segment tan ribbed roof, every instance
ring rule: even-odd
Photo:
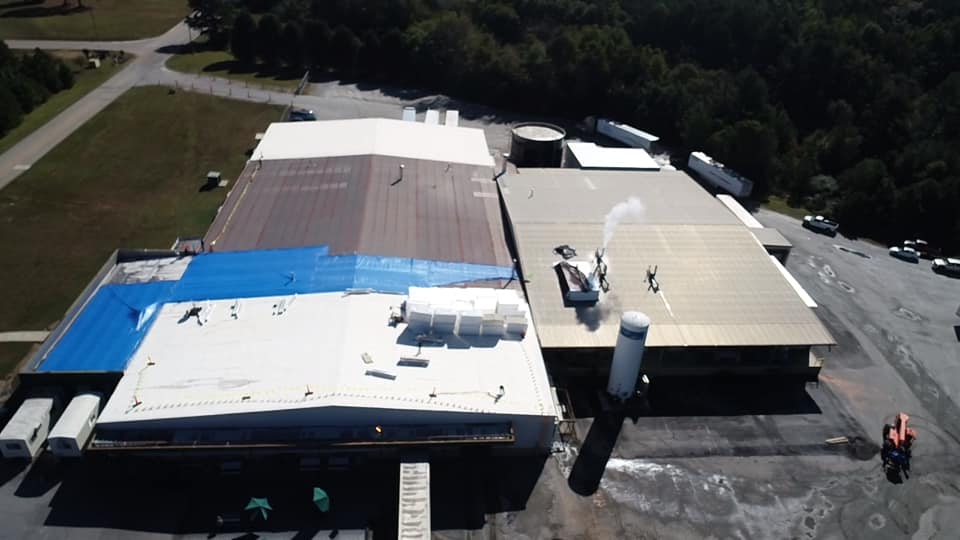
[[[682,172],[626,172],[523,169],[501,184],[518,252],[533,317],[542,346],[549,348],[612,347],[616,343],[619,315],[623,310],[641,310],[653,320],[646,344],[653,347],[698,346],[798,346],[835,343],[813,311],[807,307],[750,232],[728,210]],[[596,307],[566,307],[553,264],[560,259],[552,249],[565,243],[578,249],[578,259],[587,259],[602,242],[605,216],[611,207],[631,197],[638,198],[646,210],[630,215],[617,227],[606,252],[610,290]],[[660,293],[653,292],[645,281],[648,268],[656,267]]]

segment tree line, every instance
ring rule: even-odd
[[[960,3],[952,0],[671,0],[227,0],[190,0],[192,25],[206,33],[214,46],[229,48],[238,61],[281,69],[333,69],[345,77],[426,87],[492,105],[575,119],[590,115],[606,115],[657,134],[672,147],[704,150],[754,180],[757,196],[783,195],[793,204],[837,217],[847,233],[868,235],[890,242],[920,235],[951,250],[960,248],[960,155],[954,151],[960,141]]]
[[[62,61],[41,50],[37,49],[31,53],[19,55],[10,50],[4,42],[0,41],[0,138],[19,124],[25,115],[44,102],[52,95],[64,89],[72,87],[74,83],[74,75],[71,69]]]

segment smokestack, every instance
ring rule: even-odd
[[[645,348],[645,342],[650,324],[650,318],[641,312],[629,311],[622,314],[616,346],[612,359],[607,391],[612,396],[624,401],[632,397],[635,393]]]

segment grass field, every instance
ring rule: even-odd
[[[304,73],[288,73],[274,74],[268,73],[259,68],[246,68],[239,66],[230,53],[223,51],[200,50],[196,52],[180,54],[172,57],[167,61],[167,68],[177,71],[232,79],[240,82],[267,88],[274,88],[291,92],[296,89]]]
[[[777,196],[770,195],[767,200],[762,206],[770,210],[802,220],[804,216],[812,213],[808,209],[790,206],[785,198]]]
[[[99,69],[84,69],[85,62],[83,54],[79,52],[65,51],[52,53],[56,56],[65,59],[74,70],[76,79],[73,87],[58,93],[26,115],[20,125],[13,129],[0,139],[0,153],[5,151],[54,117],[112,76],[124,66],[116,66],[110,61],[104,61]],[[134,57],[128,54],[128,62]]]
[[[59,318],[116,247],[168,248],[177,237],[204,233],[225,196],[226,190],[199,191],[209,169],[221,170],[225,178],[236,179],[257,134],[280,115],[279,107],[221,99],[182,91],[170,96],[166,87],[143,87],[130,90],[41,159],[0,193],[0,267],[3,275],[0,284],[0,331],[45,329]]]
[[[0,39],[52,39],[75,40],[128,40],[153,37],[164,33],[185,17],[189,12],[187,0],[84,0],[85,9],[77,9],[75,0],[70,0],[65,8],[63,0],[0,0]]]
[[[17,364],[31,349],[34,344],[30,343],[0,343],[0,380],[5,375],[14,369]],[[2,383],[0,383],[0,394],[2,394]]]

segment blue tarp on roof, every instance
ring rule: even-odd
[[[41,372],[75,372],[122,371],[147,332],[160,305],[168,298],[176,283],[172,280],[138,284],[102,286],[92,297],[73,323],[37,369]]]
[[[156,311],[165,303],[331,292],[338,292],[354,288],[389,293],[405,293],[410,286],[429,287],[488,280],[509,279],[513,276],[513,269],[508,267],[361,255],[329,256],[327,246],[320,247],[201,254],[193,258],[180,280],[122,285],[107,285],[100,288],[36,370],[43,372],[123,371],[151,325]]]
[[[293,249],[202,254],[193,260],[174,290],[171,301],[194,301],[342,291],[353,288],[372,289],[379,292],[405,293],[410,286],[430,287],[485,280],[510,279],[513,274],[512,268],[495,266],[363,255],[348,255],[328,256],[325,249],[299,248]]]

